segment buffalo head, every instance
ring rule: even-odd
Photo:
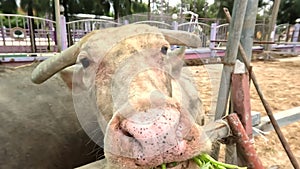
[[[95,31],[85,36],[81,41],[64,51],[60,55],[52,57],[41,63],[32,73],[32,80],[36,83],[41,83],[59,71],[71,65],[77,65],[73,72],[73,95],[75,107],[81,114],[79,118],[84,118],[85,114],[96,113],[98,117],[99,126],[104,134],[104,152],[110,168],[151,168],[164,163],[185,161],[209,149],[209,145],[198,119],[201,115],[201,102],[197,95],[197,92],[189,78],[185,73],[181,72],[185,47],[181,47],[170,51],[172,45],[196,47],[200,44],[199,38],[193,34],[181,31],[163,30],[146,25],[139,25],[135,24]]]

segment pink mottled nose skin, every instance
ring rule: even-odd
[[[158,164],[167,161],[172,161],[173,156],[181,156],[186,150],[186,139],[185,137],[190,130],[192,121],[188,120],[175,106],[166,106],[158,108],[151,108],[141,112],[136,112],[126,116],[115,116],[113,121],[110,125],[112,130],[108,130],[106,140],[111,140],[111,146],[106,147],[106,151],[116,155],[134,159],[137,165],[141,165]]]
[[[180,113],[176,109],[168,108],[160,109],[151,109],[146,112],[142,113],[138,113],[126,119],[121,122],[121,128],[123,132],[128,134],[137,140],[143,149],[143,153],[148,156],[152,156],[163,153],[175,147],[179,148],[179,145],[183,143],[181,143],[182,139],[180,139],[182,134],[178,129],[182,126],[179,125],[180,119]],[[184,151],[184,147],[180,146],[181,150],[178,149],[177,153],[182,153],[179,151]]]

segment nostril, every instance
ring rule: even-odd
[[[132,137],[134,136],[127,131],[122,128],[120,128],[121,132],[126,136],[128,137]]]
[[[172,168],[177,166],[177,163],[175,162],[171,162],[173,163],[167,163],[166,166],[168,168]]]

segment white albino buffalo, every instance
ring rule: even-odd
[[[60,70],[72,65],[76,64],[74,71],[69,73],[73,75],[73,98],[77,114],[83,126],[87,123],[85,117],[96,113],[99,126],[104,134],[104,145],[105,159],[99,168],[123,168],[129,169],[138,168],[147,169],[156,167],[163,163],[179,162],[176,168],[192,168],[196,167],[189,159],[209,149],[210,145],[199,123],[202,116],[201,107],[201,102],[191,81],[187,75],[181,71],[185,47],[179,48],[171,52],[170,45],[174,45],[196,47],[201,43],[197,36],[188,32],[168,30],[162,30],[152,26],[135,24],[95,31],[87,35],[78,43],[70,47],[59,55],[42,62],[32,73],[32,81],[36,83],[42,83]],[[88,129],[88,134],[93,138],[94,132]]]
[[[58,76],[54,77],[46,83],[42,85],[33,84],[30,79],[30,75],[36,64],[18,68],[9,68],[0,65],[0,150],[0,169],[70,169],[95,161],[97,157],[96,152],[100,150],[96,146],[82,129],[76,115],[72,100],[71,91],[67,88],[62,80]]]

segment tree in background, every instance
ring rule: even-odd
[[[108,17],[110,10],[110,3],[108,1],[104,0],[99,0],[94,2],[97,4],[95,4],[95,8],[96,8],[94,13],[96,14],[94,15],[107,15]]]
[[[51,13],[52,11],[52,7],[51,9],[52,4],[51,4],[50,0],[21,0],[20,3],[21,8],[25,11],[28,11],[28,15],[31,16],[37,16],[44,17],[46,13]]]
[[[16,1],[12,0],[0,0],[0,12],[5,13],[9,13],[7,14],[12,13],[17,13],[17,6]]]
[[[65,17],[71,16],[74,14],[82,13],[111,16],[110,10],[111,6],[114,10],[114,18],[116,19],[120,17],[130,15],[134,13],[138,13],[149,12],[150,8],[150,3],[154,0],[148,0],[148,3],[141,0],[74,0],[61,0],[61,2],[65,8]],[[233,7],[234,0],[216,0],[213,4],[208,6],[205,0],[181,0],[181,7],[183,3],[184,4],[188,4],[190,10],[198,14],[200,18],[213,18],[226,19],[223,11],[223,7],[227,8],[231,11]],[[52,14],[54,9],[52,9],[54,0],[20,0],[20,7],[30,15],[44,17],[48,14]],[[300,0],[282,0],[279,11],[278,16],[277,24],[284,23],[289,23],[293,24],[297,18],[300,18]],[[5,13],[17,13],[17,6],[16,1],[12,0],[0,0],[0,12]],[[258,19],[266,19],[266,22],[269,18],[271,13],[266,6],[270,4],[268,3],[275,0],[259,0],[259,8],[265,9],[264,16],[258,16]],[[173,13],[179,13],[179,7],[167,7],[166,12]]]
[[[230,13],[232,13],[233,6],[234,2],[234,0],[226,0],[228,1],[220,0],[215,0],[214,4],[210,5],[209,7],[207,16],[209,16],[211,18],[217,18],[224,19],[226,18],[225,14],[223,10],[224,7],[228,8]],[[268,0],[259,0],[258,8],[265,9],[269,4]],[[265,13],[266,15],[271,14],[269,11],[265,11]],[[258,14],[258,18],[262,18],[259,16]],[[274,0],[269,0],[272,1]]]
[[[82,11],[80,4],[78,0],[63,0],[63,4],[65,9],[65,16],[67,16],[67,14],[72,14],[70,15],[74,14],[79,13]]]
[[[225,0],[227,1],[221,0],[215,0],[214,6],[215,4],[216,6],[216,7],[218,10],[216,14],[216,18],[226,19],[224,18],[226,18],[225,14],[223,10],[224,7],[228,8],[230,13],[232,13],[233,6],[234,2],[234,0]]]
[[[181,4],[178,5],[178,7],[172,7],[170,11],[172,12],[170,13],[179,13],[179,7],[185,8],[185,7],[189,8],[186,10],[189,10],[198,14],[199,16],[199,18],[218,18],[225,19],[225,15],[223,11],[223,7],[226,7],[231,11],[233,7],[233,1],[235,0],[229,0],[225,1],[221,0],[215,0],[214,4],[208,5],[209,4],[205,1],[207,0],[181,0]]]
[[[120,9],[120,0],[114,0],[113,3],[114,14],[114,18],[115,20],[119,18],[120,17],[119,13]]]
[[[281,24],[286,23],[294,24],[296,19],[299,18],[300,18],[300,1],[298,0],[281,0],[278,14],[277,19],[277,24]],[[259,6],[262,10],[263,8],[263,16],[258,16],[258,18],[267,20],[266,21],[267,23],[270,18],[271,18],[273,5],[274,3],[274,0],[260,0],[259,2]],[[271,3],[272,5],[270,5],[270,1]],[[269,6],[268,7],[268,8],[265,7]]]
[[[116,20],[121,17],[124,16],[131,15],[133,13],[132,8],[132,4],[131,0],[113,0],[112,3],[113,3],[114,15],[114,19]]]
[[[288,23],[294,24],[296,19],[299,18],[300,18],[300,0],[282,0],[281,2],[279,11],[277,19],[277,24]]]
[[[132,2],[132,12],[135,13],[143,13],[148,11],[148,5],[142,2],[142,0],[138,1],[139,0],[136,0]]]
[[[192,11],[198,14],[200,18],[202,17],[206,17],[206,13],[208,8],[208,4],[204,1],[206,0],[182,0],[182,3],[188,6],[191,9],[186,9]]]
[[[94,1],[88,0],[67,0],[71,2],[70,3],[74,4],[74,6],[71,6],[70,4],[70,8],[74,7],[73,8],[74,13],[83,13],[99,15],[108,15],[109,13],[110,5],[108,1],[104,0],[92,0]],[[71,14],[73,14],[72,12]]]
[[[0,13],[9,14],[16,14],[17,12],[17,5],[15,1],[11,0],[0,0]],[[18,26],[21,27],[23,26],[23,22],[21,18],[11,17],[10,20],[5,16],[0,16],[1,21],[3,22],[2,24],[6,27],[14,27]]]

